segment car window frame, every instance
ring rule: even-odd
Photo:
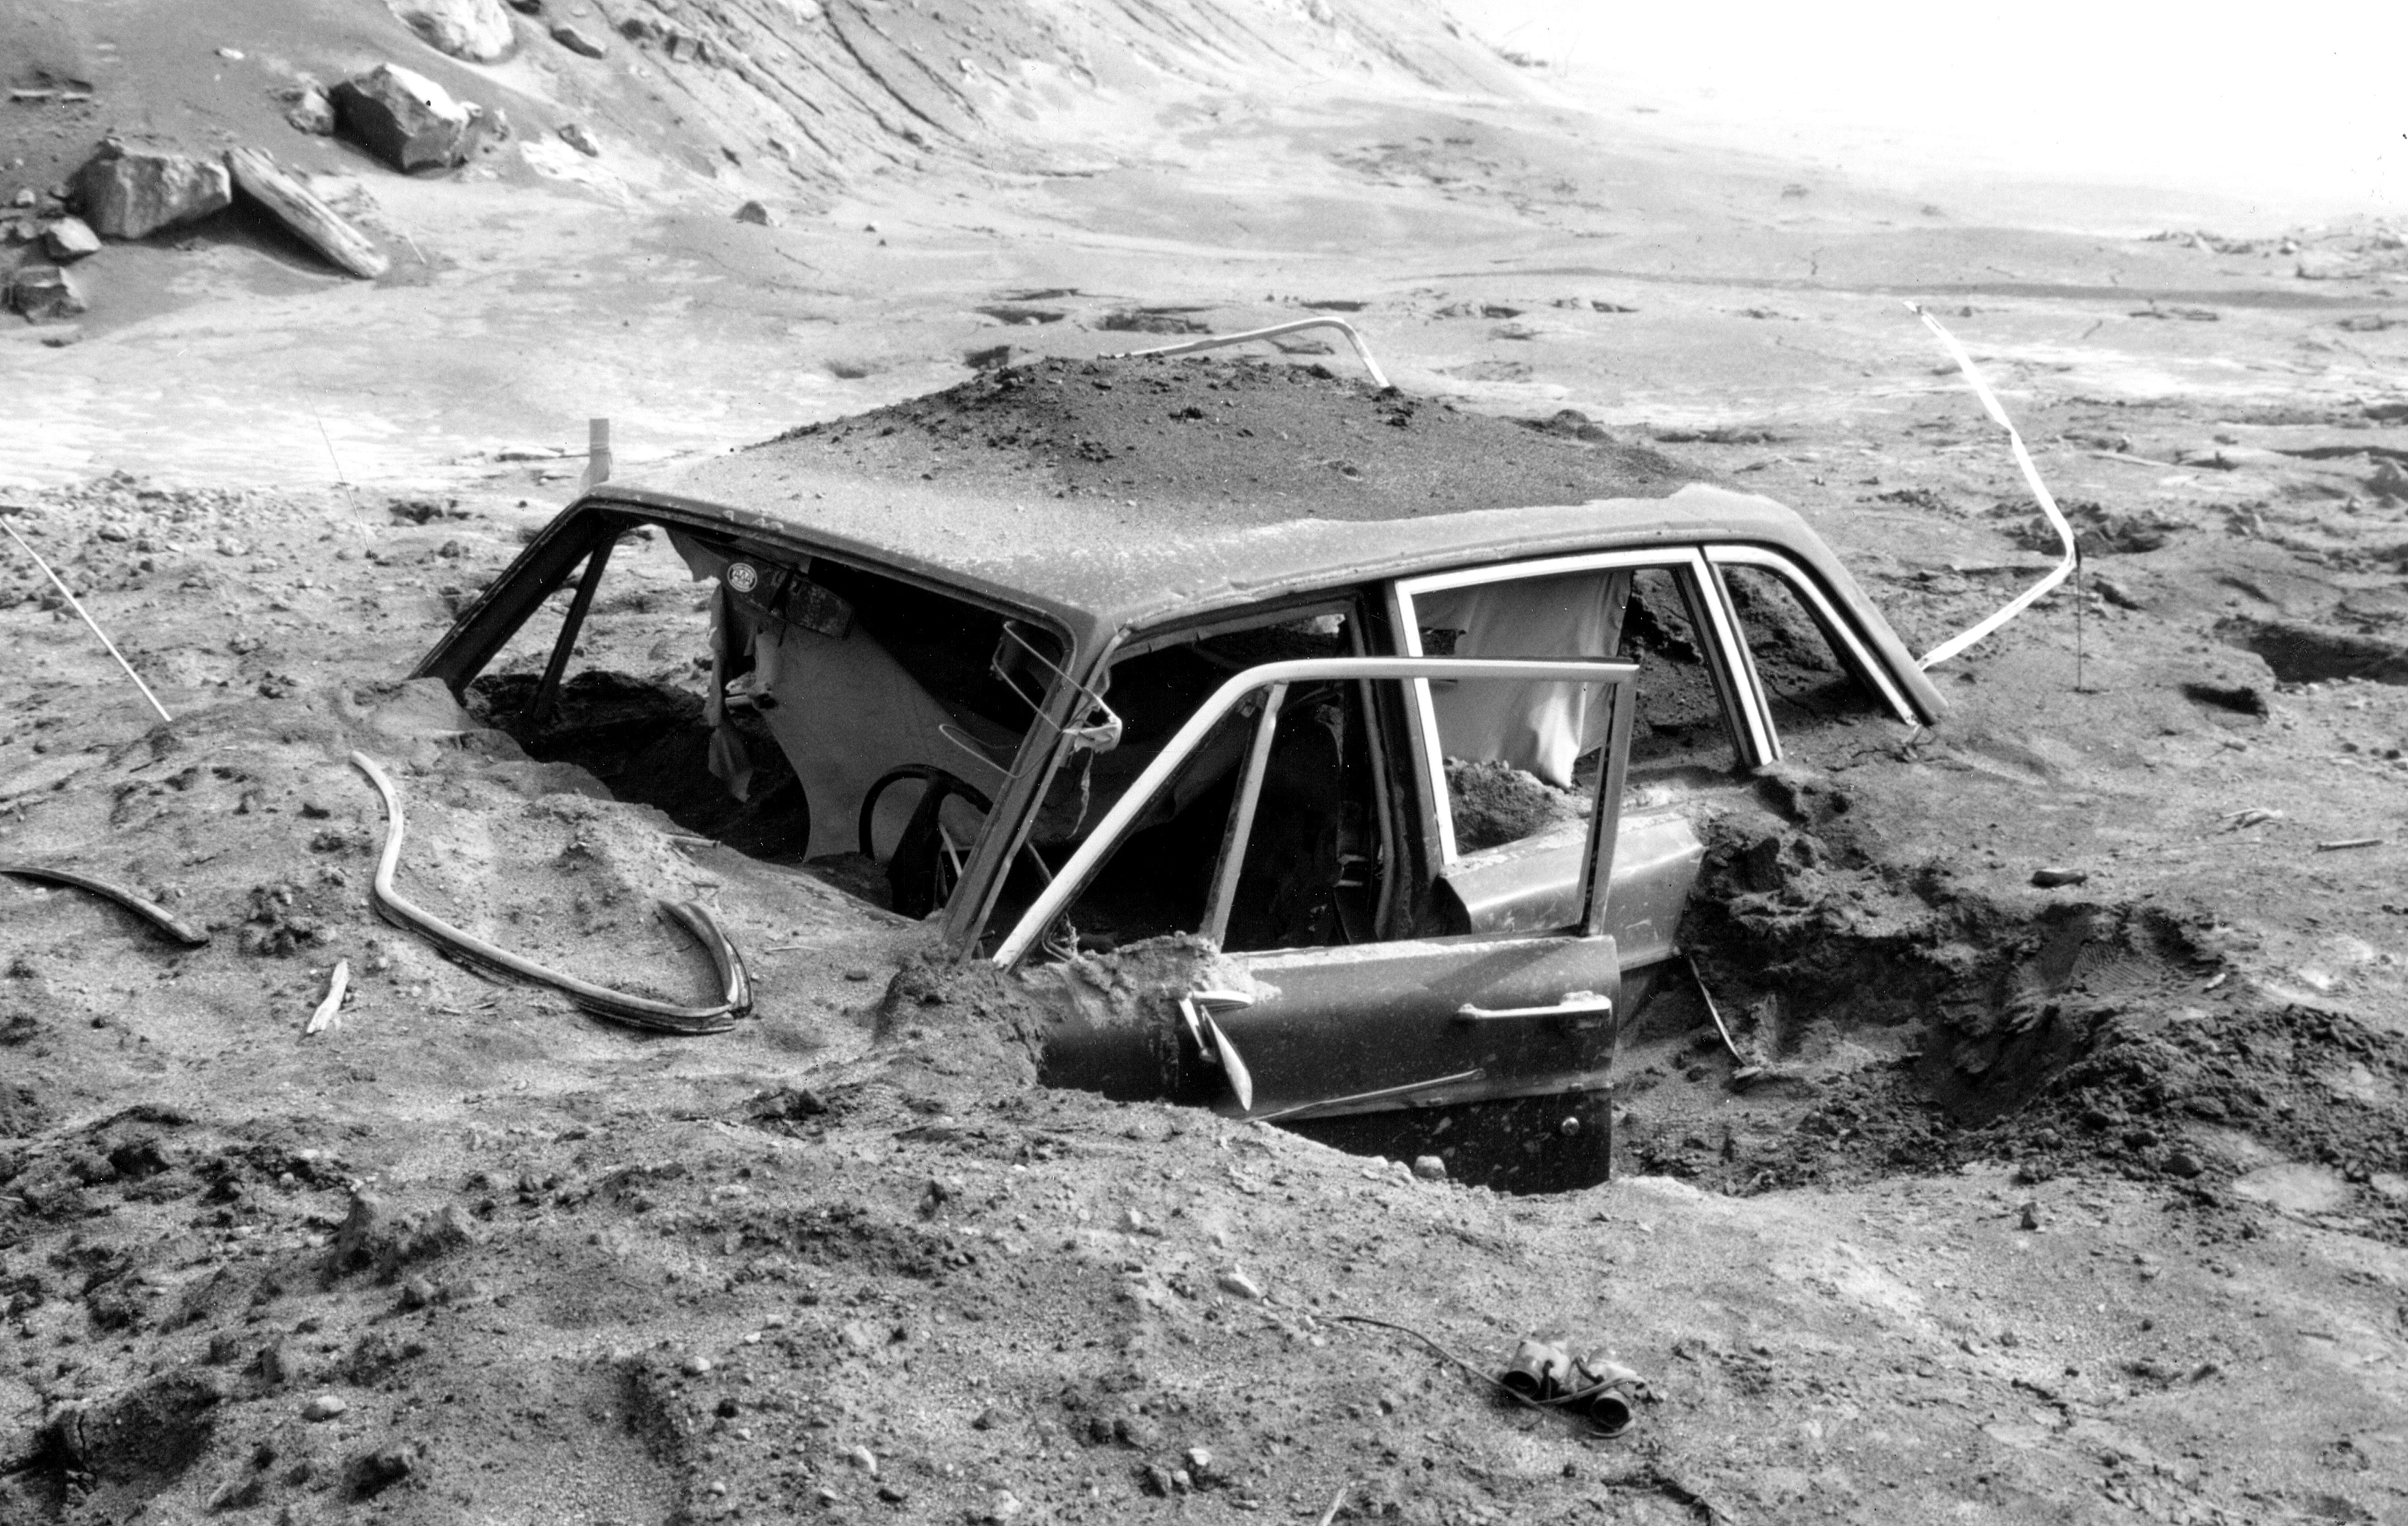
[[[1422,656],[1420,630],[1413,601],[1418,595],[1496,582],[1517,581],[1616,568],[1673,570],[1694,628],[1712,631],[1705,656],[1742,767],[1756,767],[1778,757],[1768,708],[1725,591],[1699,545],[1671,545],[1496,563],[1395,579],[1389,585],[1391,614],[1398,646],[1409,655]],[[1432,696],[1426,681],[1412,684],[1412,714],[1406,718],[1423,821],[1435,849],[1435,869],[1441,876],[1454,870],[1465,855],[1457,848],[1451,803],[1444,788],[1444,759]]]
[[[1612,706],[1607,766],[1600,774],[1599,799],[1591,815],[1582,914],[1574,929],[1534,930],[1526,936],[1598,935],[1606,924],[1638,664],[1612,659],[1501,659],[1431,657],[1416,654],[1298,660],[1260,664],[1233,675],[1200,705],[1112,806],[999,941],[990,960],[997,968],[1010,972],[1042,941],[1046,928],[1076,900],[1124,840],[1132,825],[1209,733],[1249,695],[1298,682],[1334,680],[1426,682],[1429,677],[1592,682],[1606,686]],[[1233,852],[1241,860],[1247,842],[1240,830],[1227,833],[1214,866],[1217,880]],[[1240,802],[1233,800],[1229,823],[1239,822]],[[1495,934],[1466,934],[1494,942]]]
[[[1781,579],[1804,604],[1835,651],[1860,681],[1868,684],[1887,706],[1892,718],[1912,728],[1921,725],[1921,720],[1887,666],[1879,661],[1862,634],[1805,568],[1789,557],[1770,548],[1742,544],[1720,544],[1705,547],[1706,562],[1712,570],[1716,597],[1731,614],[1750,684],[1760,695],[1777,760],[1787,754],[1772,718],[1770,691],[1766,690],[1730,591],[1721,577],[1724,566],[1746,566],[1766,570]]]

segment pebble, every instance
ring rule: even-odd
[[[724,1496],[729,1490],[729,1485],[724,1480],[714,1480],[708,1485],[707,1492],[714,1496]]]
[[[866,967],[850,967],[843,972],[843,977],[846,980],[855,982],[867,982],[872,978],[871,972]]]
[[[867,1446],[855,1446],[847,1452],[847,1458],[853,1464],[874,1478],[878,1476],[879,1468],[878,1459]]]
[[[1233,1269],[1220,1274],[1216,1280],[1221,1289],[1234,1296],[1250,1301],[1260,1301],[1265,1295],[1265,1289],[1241,1271]]]
[[[2041,1226],[2041,1215],[2037,1202],[2028,1202],[2021,1205],[2019,1211],[2019,1222],[2022,1229],[2028,1231],[2037,1231]]]
[[[2034,870],[2029,881],[2034,887],[2046,889],[2081,885],[2086,883],[2091,875],[2086,870],[2057,866],[2048,866]]]
[[[2168,1157],[2164,1168],[2172,1175],[2186,1178],[2195,1177],[2200,1175],[2204,1169],[2203,1165],[2196,1156],[2186,1150],[2176,1150]]]
[[[1196,1477],[1203,1477],[1211,1472],[1213,1462],[1213,1455],[1208,1448],[1199,1446],[1189,1448],[1183,1456],[1189,1470]]]
[[[695,1354],[688,1357],[682,1364],[682,1370],[690,1376],[705,1376],[713,1370],[714,1363],[707,1357],[699,1354]]]
[[[1424,1155],[1415,1158],[1412,1164],[1412,1176],[1424,1180],[1440,1181],[1446,1179],[1448,1173],[1444,1161],[1437,1155]]]
[[[305,1421],[319,1422],[333,1419],[348,1412],[348,1402],[338,1395],[329,1393],[317,1395],[307,1402],[301,1410]]]

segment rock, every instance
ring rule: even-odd
[[[64,263],[72,261],[98,252],[100,248],[99,238],[91,226],[79,219],[68,216],[50,224],[43,231],[42,239],[44,250],[52,260]]]
[[[2086,884],[2090,877],[2088,871],[2066,867],[2043,867],[2034,871],[2030,877],[2030,884],[2037,888],[2050,889]]]
[[[1187,1469],[1195,1477],[1203,1478],[1211,1474],[1213,1462],[1213,1454],[1206,1448],[1198,1446],[1188,1448],[1184,1455]]]
[[[768,227],[783,226],[785,221],[781,214],[758,200],[750,200],[741,205],[735,214],[736,220],[741,222]]]
[[[253,149],[239,148],[227,150],[226,162],[237,190],[268,211],[296,235],[342,271],[358,278],[371,279],[386,275],[391,263],[374,244],[294,177],[287,174],[265,154]]]
[[[9,278],[7,292],[8,305],[33,322],[45,322],[71,317],[85,312],[87,305],[65,273],[53,265],[29,264],[19,267]]]
[[[878,1476],[879,1468],[878,1460],[868,1448],[857,1445],[850,1449],[846,1455],[849,1462],[873,1478]]]
[[[337,128],[337,113],[332,101],[322,89],[313,84],[304,88],[285,115],[285,120],[297,131],[313,135],[331,135]]]
[[[452,56],[476,62],[493,62],[507,57],[514,49],[516,37],[509,16],[500,0],[387,0],[392,12],[431,46]]]
[[[1448,1174],[1444,1161],[1436,1155],[1424,1155],[1415,1158],[1412,1164],[1412,1175],[1421,1179],[1434,1181],[1443,1181]]]
[[[552,25],[551,35],[554,41],[571,51],[589,58],[599,59],[606,55],[607,44],[572,25],[563,22]]]
[[[1168,1497],[1173,1493],[1174,1486],[1171,1473],[1159,1465],[1150,1463],[1143,1466],[1140,1475],[1144,1486],[1147,1491],[1157,1496]]]
[[[1265,1289],[1241,1271],[1233,1269],[1220,1274],[1216,1279],[1217,1285],[1225,1291],[1236,1297],[1249,1301],[1259,1301],[1265,1297]]]
[[[331,93],[342,126],[366,149],[402,171],[456,166],[467,158],[476,115],[437,83],[415,72],[391,64],[382,65],[338,84]]]
[[[713,1370],[714,1364],[709,1357],[698,1354],[695,1354],[688,1357],[682,1364],[682,1369],[688,1376],[698,1376],[706,1375]]]
[[[418,1310],[425,1307],[434,1302],[435,1291],[431,1283],[423,1277],[412,1277],[404,1281],[400,1290],[400,1306],[406,1310]]]
[[[2041,1216],[2038,1205],[2033,1201],[2028,1201],[2021,1205],[2019,1211],[2019,1227],[2026,1231],[2037,1231],[2041,1226]]]
[[[214,158],[203,159],[157,145],[111,137],[106,140],[74,178],[77,198],[90,226],[103,237],[133,239],[222,210],[232,202],[232,185],[224,165]]]
[[[907,1503],[910,1497],[909,1491],[894,1484],[886,1483],[880,1485],[876,1492],[878,1497],[882,1502],[896,1505]]]
[[[556,135],[572,148],[591,157],[600,157],[600,146],[588,128],[578,122],[564,123],[556,129]]]
[[[416,1448],[407,1443],[380,1448],[360,1460],[359,1477],[363,1492],[373,1492],[407,1477],[414,1471],[418,1458]]]
[[[336,1232],[330,1262],[336,1272],[370,1269],[382,1279],[392,1281],[403,1265],[437,1257],[474,1242],[475,1234],[465,1212],[457,1204],[446,1204],[438,1210],[419,1214],[394,1214],[377,1199],[366,1194],[355,1194],[344,1223]]]
[[[543,0],[508,0],[511,7],[521,13],[530,15],[541,15],[544,8]]]
[[[307,1421],[316,1423],[333,1419],[346,1413],[349,1407],[347,1401],[337,1394],[322,1393],[309,1399],[301,1409],[302,1418]]]
[[[2204,1168],[2202,1162],[2193,1154],[2186,1150],[2176,1150],[2168,1156],[2165,1162],[2165,1171],[2179,1177],[2191,1178],[2201,1175]]]

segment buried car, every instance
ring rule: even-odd
[[[930,923],[956,956],[993,961],[1046,1013],[1042,1077],[1125,1098],[1161,1097],[1280,1123],[1356,1150],[1445,1157],[1461,1176],[1520,1191],[1600,1180],[1611,1159],[1611,1077],[1619,1036],[1669,967],[1717,799],[1799,744],[1868,723],[1928,724],[1942,702],[1833,554],[1793,510],[1693,478],[1673,462],[1568,422],[1535,430],[1283,365],[1128,360],[1042,363],[706,461],[656,482],[595,484],[542,531],[418,666],[539,757],[579,761],[622,797],[657,804],[686,827]]]

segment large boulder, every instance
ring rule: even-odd
[[[112,137],[106,140],[75,177],[75,190],[87,221],[101,236],[133,239],[222,210],[232,202],[231,181],[224,165],[215,158],[203,159],[160,145]]]
[[[20,266],[9,278],[7,292],[9,306],[36,323],[72,318],[86,311],[86,304],[64,271],[49,264],[31,264]]]
[[[404,172],[431,167],[448,167],[466,162],[477,116],[468,105],[455,100],[440,85],[411,70],[383,64],[366,73],[337,84],[331,93],[342,127],[366,149]]]
[[[387,0],[392,12],[431,46],[450,55],[475,62],[493,62],[509,56],[516,45],[511,20],[501,0]]]

